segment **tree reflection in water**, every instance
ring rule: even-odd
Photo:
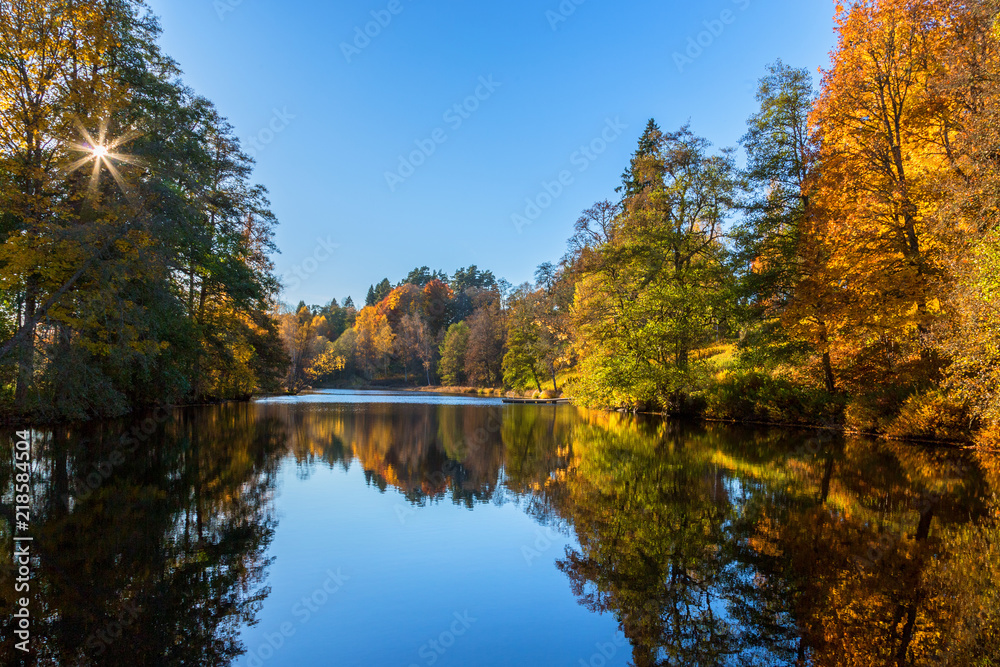
[[[614,614],[632,645],[634,665],[876,665],[987,664],[996,658],[1000,570],[995,492],[1000,476],[991,457],[805,432],[691,425],[579,410],[524,406],[486,408],[380,405],[362,411],[343,409],[293,414],[293,449],[303,466],[319,458],[341,465],[360,460],[373,487],[400,489],[413,504],[447,500],[468,505],[514,499],[541,523],[569,527],[581,545],[558,560],[581,604],[596,612]]]
[[[88,474],[112,452],[122,426],[107,425],[88,434],[61,431],[48,435],[40,456],[42,514],[35,519],[38,559],[34,585],[44,606],[35,610],[41,664],[227,664],[240,653],[239,628],[252,622],[267,592],[263,579],[274,522],[271,500],[278,460],[287,453],[305,478],[319,465],[346,468],[356,461],[375,491],[395,489],[416,506],[445,501],[473,508],[482,503],[516,502],[540,523],[557,526],[576,537],[576,544],[556,561],[582,606],[614,616],[630,642],[633,665],[997,665],[1000,551],[996,498],[1000,466],[993,457],[800,432],[692,425],[559,407],[390,404],[312,406],[263,404],[185,411],[125,461],[107,482],[85,499],[71,500],[71,480]],[[96,647],[87,644],[117,623],[128,623],[127,639]],[[6,489],[11,473],[8,462],[0,474]],[[3,651],[11,646],[6,624]],[[11,562],[7,538],[3,562]]]
[[[149,439],[122,447],[121,436],[140,422],[111,423],[82,430],[61,428],[35,439],[36,479],[33,536],[33,660],[42,665],[226,665],[242,652],[238,630],[253,619],[268,591],[262,582],[268,562],[265,553],[274,531],[272,495],[279,454],[284,453],[284,424],[259,416],[249,405],[181,411],[160,425]],[[12,609],[10,538],[3,539],[4,607]],[[9,617],[2,632],[3,664],[19,663],[22,655],[14,652]],[[0,488],[10,488],[10,457],[5,455]],[[11,506],[4,504],[4,518],[11,519]]]

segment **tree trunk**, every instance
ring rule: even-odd
[[[832,360],[829,349],[828,332],[827,327],[825,322],[820,321],[819,324],[821,328],[820,337],[820,341],[823,347],[822,360],[826,390],[830,393],[836,393],[836,383],[832,365]]]
[[[832,453],[828,457],[826,463],[825,470],[821,486],[821,505],[826,505],[830,490],[834,468],[834,459]]]
[[[532,375],[532,379],[535,381],[537,389],[540,393],[542,390],[542,388],[535,369],[532,365],[531,371]]]
[[[828,350],[823,352],[822,360],[823,362],[824,376],[826,388],[829,393],[835,393],[837,389],[836,388],[835,377],[833,372],[831,356]]]
[[[20,356],[18,364],[18,373],[15,391],[15,404],[20,411],[24,409],[30,387],[33,381],[34,367],[36,325],[35,318],[37,303],[38,284],[36,276],[31,276],[28,281],[25,297],[24,316],[24,325],[26,329],[20,344]]]

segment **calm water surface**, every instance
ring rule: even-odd
[[[145,419],[33,432],[32,648],[27,659],[14,650],[13,488],[12,433],[4,433],[2,544],[2,664],[97,665],[603,666],[704,665],[923,665],[983,642],[977,610],[995,598],[1000,572],[996,505],[1000,466],[994,457],[806,432],[690,424],[548,406],[503,405],[497,400],[416,394],[323,392],[298,397],[162,412]]]

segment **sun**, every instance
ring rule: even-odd
[[[103,120],[96,141],[81,122],[75,122],[85,143],[70,143],[71,149],[84,153],[81,158],[69,165],[64,171],[68,176],[91,162],[93,166],[88,189],[88,198],[93,199],[96,195],[100,180],[100,175],[105,167],[121,190],[132,202],[135,198],[133,190],[127,183],[116,166],[116,162],[131,164],[141,164],[138,159],[127,154],[115,151],[118,147],[138,137],[141,133],[133,129],[110,141],[107,137],[107,122]]]

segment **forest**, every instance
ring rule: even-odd
[[[251,181],[252,164],[219,111],[184,85],[176,65],[156,47],[157,23],[137,2],[114,0],[95,6],[77,2],[1,3],[0,76],[0,402],[6,415],[72,419],[120,414],[141,405],[243,398],[260,393],[340,386],[448,386],[569,396],[588,407],[688,414],[724,420],[821,425],[898,437],[975,441],[985,447],[1000,447],[1000,0],[856,0],[836,8],[837,44],[820,76],[778,61],[767,67],[739,147],[716,148],[690,125],[664,129],[650,119],[611,199],[599,201],[581,214],[562,258],[539,267],[533,282],[515,286],[474,264],[450,274],[424,266],[395,282],[373,283],[361,308],[350,297],[323,305],[283,306],[271,259],[275,221],[264,189]]]
[[[220,111],[184,84],[176,63],[158,49],[159,23],[140,1],[112,0],[95,3],[75,0],[3,1],[0,5],[0,408],[5,416],[38,421],[66,421],[116,416],[148,405],[248,397],[258,391],[279,389],[286,362],[273,313],[280,287],[272,265],[274,217],[264,189],[250,180],[253,164]]]

